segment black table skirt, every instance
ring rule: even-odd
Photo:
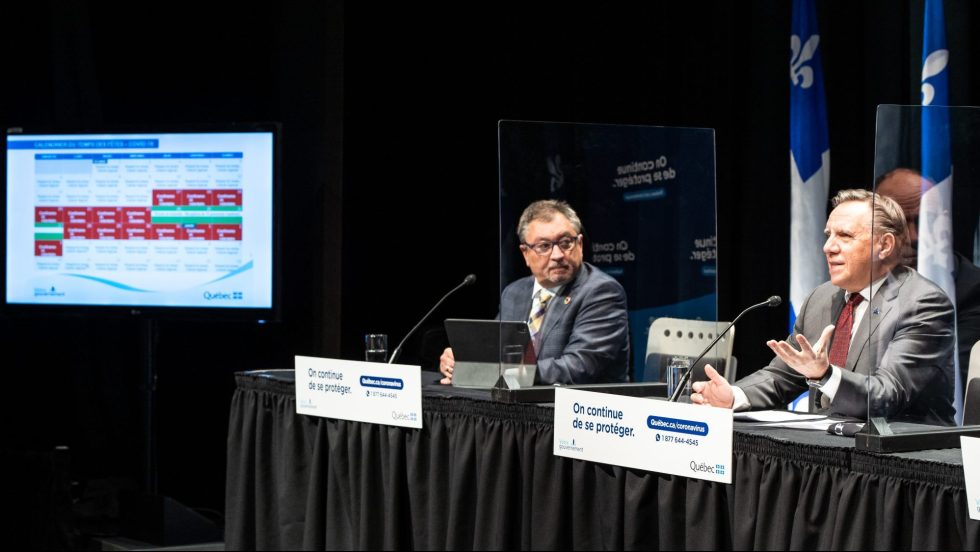
[[[980,522],[969,520],[959,450],[881,456],[855,451],[851,439],[810,432],[737,429],[734,442],[733,486],[552,456],[553,410],[550,406],[497,404],[485,400],[428,392],[423,397],[423,430],[414,430],[296,415],[293,382],[239,373],[231,410],[228,440],[225,537],[227,549],[779,549],[980,549]]]

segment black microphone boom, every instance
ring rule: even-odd
[[[476,279],[475,274],[468,274],[462,282],[443,296],[409,332],[405,336],[394,350],[388,362],[390,364],[394,363],[397,359],[401,352],[402,348],[405,343],[414,333],[430,316],[446,299],[460,289],[474,283]]]
[[[719,333],[716,337],[700,354],[691,364],[690,368],[687,371],[679,380],[673,393],[668,400],[673,403],[677,401],[690,378],[693,371],[697,364],[708,352],[735,324],[743,315],[755,309],[762,307],[775,307],[780,305],[782,301],[780,297],[775,295],[770,297],[765,301],[751,306],[742,311],[726,328],[723,332]]]

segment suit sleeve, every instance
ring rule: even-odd
[[[602,282],[594,288],[586,291],[584,302],[576,313],[570,328],[561,330],[571,332],[560,356],[538,360],[538,367],[542,381],[570,384],[605,382],[623,382],[627,381],[628,359],[628,321],[626,295],[622,287],[614,281],[607,280]]]
[[[778,356],[774,356],[769,365],[735,383],[744,393],[752,409],[761,409],[784,408],[790,401],[808,388],[805,378],[782,361]],[[816,340],[814,336],[807,334],[805,325],[806,313],[814,294],[810,294],[804,302],[794,324],[793,333],[786,339],[793,347],[798,348],[796,336],[802,334],[813,344]],[[815,330],[809,327],[811,333]],[[822,327],[816,331],[822,331]]]

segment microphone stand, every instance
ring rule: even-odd
[[[677,402],[684,388],[687,384],[696,365],[736,323],[742,316],[751,311],[764,306],[773,307],[778,306],[781,302],[781,298],[777,296],[772,296],[765,301],[751,306],[742,311],[726,328],[723,332],[719,333],[717,337],[705,348],[691,364],[690,368],[679,380],[674,392],[668,400],[670,402]]]
[[[475,282],[476,278],[475,274],[471,274],[466,276],[463,282],[458,285],[443,296],[405,336],[394,350],[387,364],[393,364],[400,354],[403,346],[408,339],[431,315],[446,299],[460,289],[469,285]]]

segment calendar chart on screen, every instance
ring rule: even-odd
[[[272,136],[266,133],[191,133],[183,134],[7,136],[7,301],[46,304],[220,307],[262,308],[272,304]]]

